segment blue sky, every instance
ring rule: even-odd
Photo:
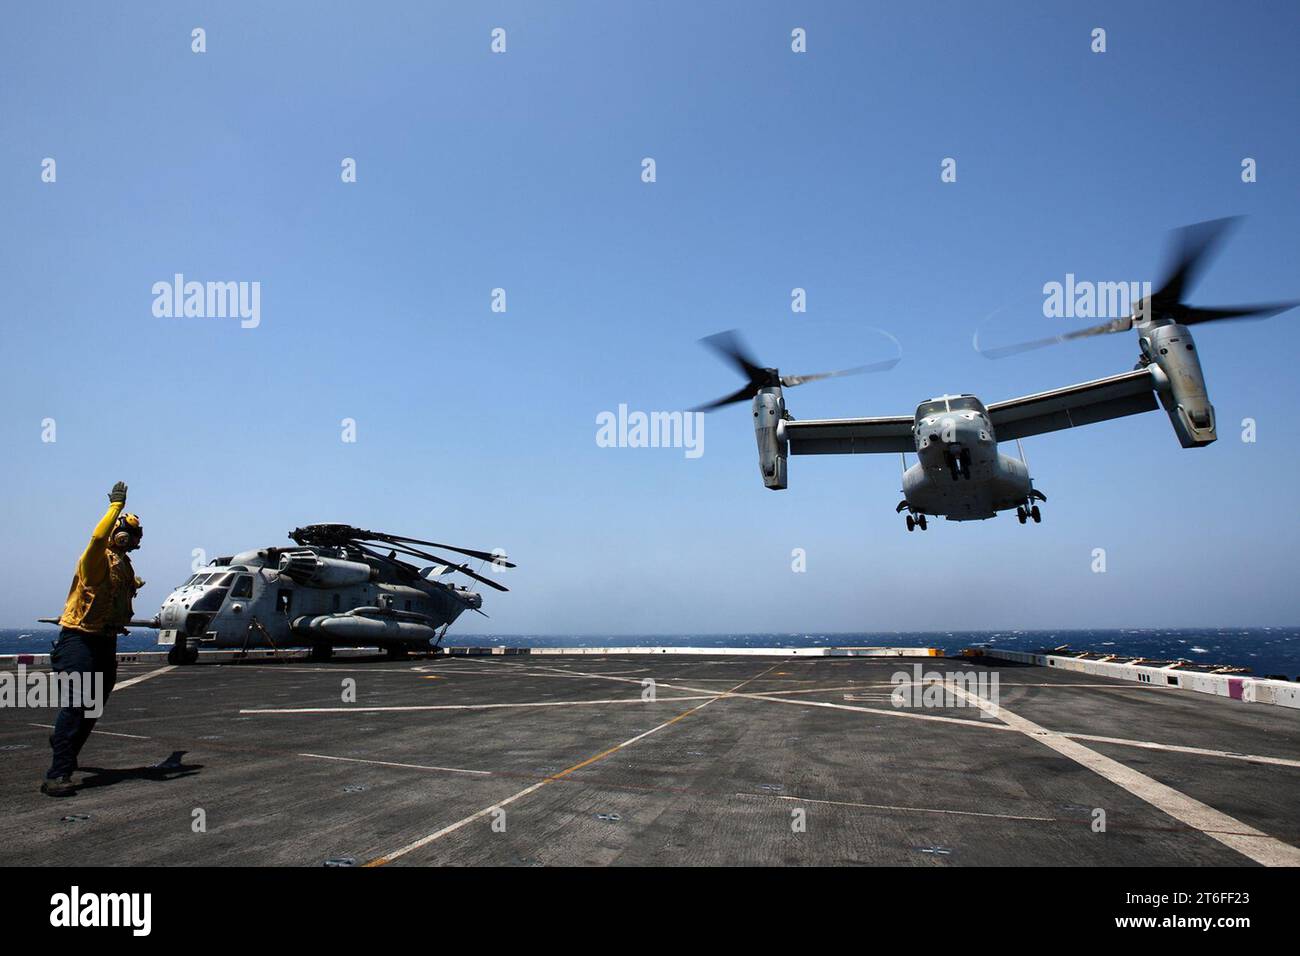
[[[740,328],[764,361],[793,373],[887,358],[896,335],[905,357],[893,372],[810,385],[786,396],[796,417],[907,413],[933,393],[972,391],[992,401],[1131,368],[1137,343],[1119,335],[991,363],[970,348],[981,321],[1005,342],[1065,330],[1041,315],[1042,285],[1070,273],[1099,281],[1156,279],[1168,228],[1226,214],[1249,215],[1191,299],[1211,305],[1299,296],[1300,69],[1293,50],[1300,14],[1295,4],[668,3],[646,4],[254,4],[8,5],[0,15],[0,311],[4,322],[0,414],[6,517],[0,554],[0,623],[21,626],[60,609],[76,556],[119,477],[146,526],[139,611],[149,615],[202,547],[211,555],[278,542],[297,524],[329,520],[509,552],[521,567],[458,632],[617,633],[1297,624],[1291,555],[1300,449],[1297,314],[1196,333],[1221,431],[1217,445],[1185,452],[1160,413],[1032,439],[1024,445],[1038,486],[1050,496],[1043,525],[1020,527],[1011,516],[908,535],[896,514],[900,464],[890,455],[791,459],[789,491],[762,488],[745,405],[709,416],[701,459],[674,450],[597,448],[595,416],[622,403],[643,411],[688,408],[741,384],[695,340],[718,329]],[[261,323],[153,316],[151,286],[180,272],[192,279],[261,282]],[[790,313],[791,288],[807,289],[808,314]],[[958,160],[958,182],[939,182],[942,158]],[[792,28],[807,29],[808,53],[790,52]],[[488,51],[493,27],[507,30],[507,53]],[[1240,161],[1257,159],[1258,183],[1241,183]],[[1090,52],[1090,30],[1107,29],[1107,53]],[[358,182],[340,182],[342,158],[357,159]],[[1239,440],[1242,418],[1258,420],[1258,442]],[[207,30],[207,53],[190,52],[192,28]],[[57,160],[57,183],[40,182],[42,158]],[[657,160],[657,183],[641,182],[641,158]],[[507,289],[507,313],[489,310],[494,287]],[[806,549],[808,572],[791,572],[791,549]],[[357,442],[340,441],[342,418],[357,420]],[[1106,548],[1107,573],[1091,572],[1093,548]],[[40,441],[44,418],[57,421],[57,442]]]

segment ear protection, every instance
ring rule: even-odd
[[[111,539],[114,546],[123,549],[138,545],[143,533],[142,526],[137,515],[129,513],[119,516],[115,524]]]

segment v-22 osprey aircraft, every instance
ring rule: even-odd
[[[782,389],[838,375],[887,370],[898,361],[806,376],[785,376],[751,358],[734,332],[719,333],[702,340],[747,377],[747,383],[732,394],[695,410],[707,411],[751,398],[761,477],[767,489],[787,488],[787,455],[897,453],[903,455],[902,500],[895,509],[905,515],[908,530],[927,530],[927,515],[954,521],[983,520],[1013,508],[1020,523],[1039,522],[1045,495],[1034,487],[1022,450],[1017,458],[999,452],[997,443],[1142,413],[1162,405],[1183,448],[1205,447],[1216,440],[1215,419],[1190,326],[1225,319],[1262,318],[1288,310],[1300,302],[1207,308],[1189,306],[1182,300],[1233,219],[1219,219],[1179,229],[1174,257],[1164,282],[1125,317],[1081,330],[981,353],[996,358],[1075,339],[1136,329],[1140,354],[1132,371],[987,405],[971,394],[939,396],[920,403],[912,415],[834,419],[796,420],[788,411]],[[905,453],[914,452],[919,460],[908,467]]]

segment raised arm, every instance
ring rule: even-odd
[[[105,553],[114,526],[125,505],[127,486],[119,480],[109,494],[110,504],[106,512],[93,531],[91,540],[79,561],[79,572],[83,580],[88,583],[98,582],[107,574],[108,565]]]

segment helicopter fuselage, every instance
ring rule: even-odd
[[[481,606],[481,596],[462,587],[437,581],[441,568],[427,568],[402,581],[394,579],[383,562],[362,559],[342,548],[312,546],[253,550],[214,560],[167,596],[158,614],[159,644],[176,648],[281,648],[290,647],[375,646],[391,651],[431,649],[440,632],[465,610]]]

